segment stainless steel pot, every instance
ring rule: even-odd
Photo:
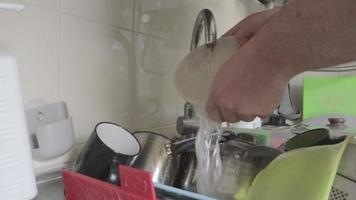
[[[145,170],[151,172],[153,176],[152,178],[153,182],[157,182],[163,184],[172,186],[176,178],[178,171],[179,171],[180,155],[172,153],[171,144],[176,141],[163,135],[154,132],[144,131],[139,131],[133,133],[138,140],[141,146],[141,152],[134,158],[130,164],[133,167]]]
[[[245,141],[237,140],[232,140],[225,143],[221,144],[221,157],[222,161],[223,171],[221,178],[221,183],[216,190],[216,194],[222,199],[231,199],[238,191],[247,189],[253,180],[256,175],[263,169],[274,159],[281,153],[277,150],[273,148],[265,146],[260,146],[249,143]]]
[[[153,175],[153,182],[157,182],[162,184],[174,186],[176,181],[178,174],[181,170],[186,170],[186,166],[181,164],[183,158],[185,158],[187,154],[194,154],[195,148],[195,137],[176,141],[158,133],[146,131],[138,131],[133,133],[133,134],[138,140],[141,146],[141,152],[131,161],[130,165],[133,167],[145,170],[151,172]],[[191,167],[195,167],[195,164],[189,164],[190,160],[188,163]]]
[[[197,159],[195,153],[195,137],[190,137],[192,138],[185,139],[175,143],[172,148],[177,150],[176,152],[182,153],[182,157],[180,171],[178,177],[176,181],[175,186],[181,189],[193,192],[197,192],[197,187],[196,183],[197,177],[196,178]],[[244,145],[245,149],[241,149],[240,155],[248,148],[246,147],[253,145],[256,140],[253,136],[243,133],[236,134],[230,131],[227,131],[222,134],[221,141],[220,140],[221,145],[226,146],[225,142],[226,143],[231,143],[234,141],[242,144],[239,146]],[[185,143],[185,145],[176,145],[180,143]],[[241,140],[247,142],[237,142]],[[222,156],[226,155],[221,152]]]

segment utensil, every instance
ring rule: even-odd
[[[155,183],[154,185],[156,189],[158,189],[159,194],[160,192],[170,196],[175,197],[174,199],[181,199],[188,200],[186,199],[193,200],[217,200],[217,199],[206,196],[196,193],[184,190],[169,186],[158,183]]]
[[[299,148],[306,147],[321,145],[325,145],[336,144],[342,142],[346,137],[347,136],[342,136],[334,138],[331,138],[329,134],[329,130],[327,129],[322,128],[318,128],[316,129],[308,130],[292,138],[286,142],[285,147],[285,151],[288,151]]]
[[[242,140],[232,140],[221,144],[221,157],[222,161],[223,171],[221,179],[221,183],[217,189],[216,194],[219,198],[224,199],[233,199],[233,197],[236,193],[236,191],[246,193],[246,191],[242,191],[247,188],[253,180],[255,176],[269,164],[273,160],[279,155],[281,154],[281,152],[273,148],[265,146],[257,146],[249,142]]]
[[[93,132],[86,143],[74,165],[74,170],[80,173],[88,176],[115,184],[118,184],[118,179],[117,168],[119,164],[127,165],[132,158],[139,153],[141,148],[138,140],[127,130],[116,124],[108,122],[101,122],[95,126]]]
[[[303,121],[302,124],[313,127],[319,127],[332,128],[336,128],[339,132],[340,130],[340,128],[347,130],[348,128],[351,129],[355,130],[356,128],[356,116],[336,114],[332,114],[330,115],[326,115],[308,119]],[[339,119],[344,120],[344,124],[343,122],[342,127],[334,126],[336,125],[332,123],[335,119]],[[331,119],[331,124],[330,122]]]
[[[196,179],[196,174],[197,160],[195,152],[190,152],[182,155],[181,162],[180,171],[176,180],[176,183],[174,184],[176,187],[184,190],[193,192],[197,192]]]
[[[193,137],[176,142],[171,145],[174,153],[182,153],[181,161],[181,165],[177,180],[175,186],[182,189],[193,192],[197,192],[196,179],[197,181],[196,173],[197,163],[197,159],[195,153],[195,141],[196,137]],[[239,153],[241,156],[246,149],[250,146],[254,146],[257,141],[256,137],[247,133],[236,133],[232,131],[223,131],[220,141],[221,144],[227,143],[230,145],[234,145],[232,144],[239,145],[240,149]],[[216,133],[212,135],[217,135]]]
[[[249,163],[254,166],[256,171],[255,172],[253,175],[253,176],[257,175],[257,173],[263,169],[273,160],[282,153],[276,149],[266,146],[253,146],[249,148],[248,149],[244,154],[242,160]]]
[[[140,153],[132,160],[130,165],[133,167],[145,170],[151,172],[153,176],[152,179],[153,182],[172,186],[175,180],[177,174],[179,170],[179,166],[180,156],[177,154],[173,154],[170,144],[176,141],[158,133],[146,131],[138,131],[133,133],[138,140],[140,144],[142,149]]]
[[[185,171],[186,169],[185,167],[191,166],[192,170],[195,170],[196,165],[188,163],[186,157],[187,153],[193,155],[195,150],[195,137],[185,139],[177,141],[174,140],[158,133],[147,131],[138,131],[133,133],[140,143],[142,149],[140,154],[139,154],[131,161],[130,165],[133,167],[145,170],[151,172],[153,175],[152,181],[155,182],[167,185],[173,186],[180,170]],[[183,156],[184,158],[184,164],[185,162],[184,168],[180,168],[182,161]]]
[[[142,149],[140,154],[139,154],[131,161],[130,165],[133,167],[145,170],[151,172],[153,175],[152,181],[159,183],[172,186],[174,185],[191,191],[195,191],[194,181],[195,177],[196,160],[195,155],[195,137],[185,139],[176,141],[158,133],[147,131],[138,131],[133,133],[140,143]],[[223,136],[223,140],[231,135],[231,133],[225,133]],[[177,180],[178,175],[179,179]]]

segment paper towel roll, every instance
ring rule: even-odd
[[[35,178],[32,166],[31,152],[23,105],[16,60],[13,56],[7,55],[0,55],[0,199],[3,200],[25,200],[34,198],[37,193]]]

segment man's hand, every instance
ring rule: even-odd
[[[259,57],[254,54],[260,55],[258,52],[248,52],[253,43],[248,42],[244,47],[227,61],[217,74],[213,83],[210,89],[209,99],[207,105],[207,111],[209,115],[213,120],[218,121],[236,122],[241,120],[246,121],[251,121],[257,116],[264,118],[268,116],[279,104],[288,81],[291,76],[285,75],[278,67],[277,63],[271,62],[262,62],[266,59],[251,59]],[[268,57],[265,61],[269,61]]]
[[[212,85],[207,108],[209,115],[213,120],[218,121],[236,122],[241,120],[248,121],[253,120],[256,116],[265,117],[277,107],[285,86],[285,82],[272,80],[274,76],[274,72],[270,71],[266,71],[260,66],[252,66],[244,56],[240,49],[236,54],[227,61],[217,75]],[[221,37],[234,35],[239,44],[240,48],[255,36],[263,25],[276,13],[281,9],[279,7],[269,10],[253,14],[249,16],[236,25]],[[263,98],[268,95],[271,98]],[[256,73],[251,72],[257,69]]]
[[[350,62],[356,60],[356,5],[356,0],[294,0],[282,8],[255,14],[247,18],[230,30],[226,35],[234,35],[242,46],[219,70],[211,86],[207,106],[207,110],[211,118],[218,121],[236,122],[240,120],[249,121],[257,116],[266,117],[279,105],[285,88],[289,79],[300,72]]]
[[[239,45],[242,46],[252,38],[267,21],[276,13],[281,9],[281,7],[278,7],[265,11],[253,14],[244,19],[224,34],[222,37],[228,36],[232,36],[234,35]]]

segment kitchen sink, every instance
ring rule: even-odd
[[[329,200],[349,200],[356,199],[356,192],[353,190],[356,186],[356,141],[352,141],[347,147],[346,149],[339,167],[338,173],[336,176]],[[38,178],[38,196],[33,200],[65,200],[63,182],[59,172],[55,172],[45,177]],[[170,197],[166,199],[171,199]]]

